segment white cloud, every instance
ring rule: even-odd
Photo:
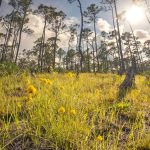
[[[44,19],[43,21],[42,17],[31,14],[29,16],[29,23],[26,25],[35,32],[31,35],[28,35],[23,33],[22,37],[21,50],[25,48],[27,49],[31,49],[34,45],[34,41],[38,39],[37,38],[41,37],[43,29],[44,23]],[[70,36],[69,32],[65,32],[65,34],[63,34],[59,35],[60,42],[58,42],[58,44],[61,48],[66,49],[67,49],[68,45],[68,43]],[[65,24],[68,26],[74,24],[79,23],[79,22],[78,18],[74,17],[70,17],[72,18],[69,18],[65,20]],[[52,31],[46,29],[46,40],[51,37],[54,36]],[[75,41],[72,46],[74,47],[76,43]]]
[[[136,36],[140,38],[138,39],[144,40],[150,38],[150,33],[147,31],[140,29],[134,31],[135,35]]]
[[[102,31],[109,32],[111,29],[111,25],[105,20],[101,18],[99,18],[97,22],[97,26],[100,31]]]
[[[67,49],[70,36],[70,34],[68,33],[64,33],[66,34],[61,34],[59,37],[60,40],[59,45],[61,48],[65,50],[66,49]]]
[[[43,21],[42,17],[31,14],[27,17],[29,18],[29,23],[25,26],[29,26],[27,27],[34,31],[34,33],[29,35],[24,33],[22,34],[21,49],[20,47],[21,51],[23,49],[31,49],[34,45],[34,41],[38,40],[36,39],[42,36],[42,33],[44,25],[44,19]],[[48,30],[46,30],[46,39],[50,37],[52,34],[53,33]]]
[[[80,22],[78,18],[74,17],[71,17],[65,20],[65,24],[68,26],[75,24],[79,24]]]

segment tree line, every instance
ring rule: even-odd
[[[131,64],[133,57],[136,62],[136,69],[139,73],[150,69],[150,40],[146,40],[143,44],[135,34],[132,26],[129,22],[130,32],[121,33],[120,28],[120,22],[121,16],[118,12],[117,0],[104,0],[100,1],[99,5],[94,3],[89,5],[86,10],[83,10],[82,4],[82,0],[68,0],[69,3],[78,7],[78,11],[80,12],[80,23],[76,24],[66,25],[65,23],[67,16],[63,11],[56,8],[52,6],[48,6],[43,4],[39,5],[35,11],[31,9],[32,0],[10,0],[9,3],[12,9],[10,13],[0,17],[0,23],[3,32],[0,33],[0,62],[8,61],[15,63],[21,68],[28,68],[32,70],[41,72],[46,71],[50,71],[51,69],[58,70],[65,70],[87,72],[117,72],[121,74],[127,70]],[[28,23],[33,21],[28,18],[30,14],[34,15],[39,16],[43,19],[43,27],[41,36],[37,38],[32,49],[28,50],[27,49],[21,50],[20,46],[22,41],[22,34],[25,33],[31,35],[35,32],[27,25]],[[110,32],[103,31],[99,32],[96,27],[97,23],[98,17],[101,12],[110,12],[112,20],[113,28]],[[59,46],[60,41],[62,40],[60,35],[66,34],[64,33],[69,33],[69,39],[67,48],[65,49]],[[150,17],[150,11],[149,6],[146,0],[132,0],[136,3],[137,2],[145,3],[145,16],[150,25],[149,15]],[[54,34],[50,37],[46,37],[47,30],[51,31]]]

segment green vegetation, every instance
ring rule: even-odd
[[[25,74],[7,76],[0,78],[0,149],[9,150],[13,150],[17,148],[24,149],[43,149],[72,150],[70,149],[85,150],[108,150],[132,150],[130,149],[146,150],[150,149],[150,92],[149,79],[144,76],[136,76],[136,86],[127,93],[123,100],[118,100],[118,88],[124,78],[114,74],[81,74],[79,78],[76,78],[75,74],[71,73],[61,74],[53,73],[51,74],[41,74],[31,77]]]
[[[8,62],[4,62],[0,63],[0,76],[3,76],[12,74],[18,72],[19,70],[18,66],[14,63]]]

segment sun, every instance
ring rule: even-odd
[[[140,22],[144,19],[144,14],[145,16],[144,11],[145,10],[141,7],[137,6],[133,6],[127,10],[126,15],[126,19],[131,23],[132,23],[136,24]]]

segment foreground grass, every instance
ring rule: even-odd
[[[124,77],[120,77],[116,75],[108,74],[81,74],[79,78],[77,79],[74,74],[70,73],[62,75],[54,73],[52,74],[40,74],[35,77],[31,77],[25,74],[22,74],[18,76],[11,76],[0,78],[0,149],[12,150],[19,149],[55,150],[53,149],[62,150],[69,150],[73,149],[82,150],[118,150],[122,149],[127,150],[129,149],[138,150],[150,149],[150,90],[149,81],[143,76],[136,76],[136,86],[130,91],[126,95],[123,100],[118,100],[118,88]]]

